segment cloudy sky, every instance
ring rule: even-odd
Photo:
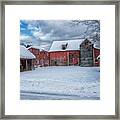
[[[20,20],[20,42],[22,43],[36,45],[40,45],[49,46],[53,40],[59,40],[70,39],[81,38],[85,38],[99,34],[100,30],[100,22],[96,20],[87,20],[83,21],[77,20]]]

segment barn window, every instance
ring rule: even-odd
[[[62,44],[62,50],[65,50],[67,48],[68,44],[69,43],[64,43],[66,44]]]

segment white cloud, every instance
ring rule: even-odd
[[[27,41],[32,39],[31,36],[23,35],[21,35],[20,37],[20,41],[21,40]]]
[[[43,32],[39,31],[33,31],[33,36],[36,38],[41,38],[39,37],[44,36]]]
[[[54,30],[51,30],[50,33],[49,33],[44,34],[40,36],[39,35],[40,39],[45,40],[50,40],[54,32]]]
[[[53,38],[54,36],[53,36],[54,30],[51,30],[49,33],[43,33],[42,30],[38,30],[38,31],[32,31],[33,36],[37,39],[40,39],[40,40],[51,40],[51,38]],[[53,36],[53,37],[52,36]]]

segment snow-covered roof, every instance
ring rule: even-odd
[[[56,51],[63,51],[76,50],[80,50],[80,44],[86,39],[78,39],[76,40],[71,40],[57,41],[53,41],[53,42],[50,48],[49,52]],[[66,49],[62,49],[62,45],[67,45]]]
[[[94,48],[99,49],[101,48],[96,44],[94,44]]]
[[[27,49],[33,48],[38,49],[41,51],[44,51],[42,50],[47,51],[48,51],[48,46],[46,45],[47,46],[43,45],[45,46],[41,45],[42,46],[33,45],[35,46],[31,46]]]
[[[31,48],[40,49],[40,46],[31,46],[26,49],[29,49]]]
[[[37,58],[27,49],[27,48],[21,45],[20,46],[20,58],[31,59]]]

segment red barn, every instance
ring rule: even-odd
[[[52,45],[49,51],[50,61],[50,65],[53,66],[61,65],[65,66],[63,65],[69,65],[67,66],[72,65],[80,65],[80,49],[79,47],[81,46],[79,46],[83,40],[81,39],[79,40],[74,40],[58,41],[53,41]]]
[[[49,55],[48,51],[41,48],[41,46],[32,46],[28,48],[29,51],[33,53],[36,57],[35,65],[38,67],[38,66],[42,67],[43,66],[49,66]]]
[[[81,58],[80,54],[81,56],[80,47],[81,43],[82,43],[86,40],[84,39],[75,39],[77,40],[73,40],[57,41],[53,41],[53,42],[49,51],[49,60],[50,66],[62,66],[69,65],[67,66],[72,65],[77,65],[77,66],[81,65],[81,59],[79,58]],[[92,47],[93,61],[93,66],[99,66],[99,60],[96,58],[98,57],[100,53],[100,49],[99,49]]]

